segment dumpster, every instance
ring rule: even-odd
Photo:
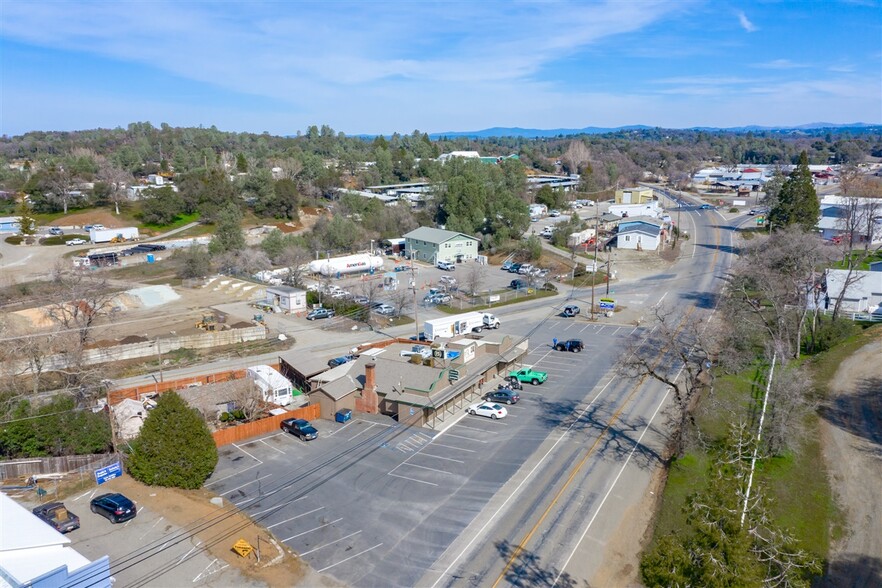
[[[349,409],[342,409],[336,412],[335,417],[336,422],[340,423],[344,423],[352,419],[352,411]]]

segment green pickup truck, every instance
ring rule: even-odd
[[[547,372],[535,371],[530,368],[523,368],[519,370],[510,372],[509,376],[516,378],[521,382],[529,382],[534,385],[538,385],[545,382],[547,379]]]

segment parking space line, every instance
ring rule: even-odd
[[[250,453],[237,444],[233,443],[232,445],[250,457],[256,461],[261,462],[261,463],[263,462]]]
[[[417,479],[390,472],[388,472],[387,475],[404,479],[420,483],[434,486],[438,487],[438,484]]]
[[[268,444],[264,439],[260,439],[261,444],[262,443],[271,449],[272,449],[284,455],[286,453]]]
[[[484,429],[474,427],[470,427],[466,425],[460,424],[462,423],[457,423],[456,427],[481,432],[489,432],[493,434],[498,434],[497,432],[487,431]],[[478,416],[476,415],[469,415],[472,416]]]
[[[179,561],[179,563],[185,561],[188,556],[192,553],[202,544],[201,540],[197,540],[197,541],[190,551],[188,551],[184,556],[183,555]]]
[[[154,523],[139,539],[139,540],[144,538],[149,532],[153,530],[153,529],[158,523],[162,521],[164,517],[161,516]]]
[[[267,526],[266,529],[272,529],[272,528],[291,521],[316,512],[325,508],[326,507],[322,506],[309,511],[300,514],[285,520],[279,522],[272,525]]]
[[[447,457],[438,456],[433,454],[429,454],[425,452],[422,452],[418,455],[424,456],[433,457],[432,458],[455,462],[458,463],[465,463],[464,461],[451,458]]]
[[[258,482],[263,479],[269,477],[274,474],[270,473],[255,479],[232,489],[224,491],[224,494],[227,494],[233,492],[251,484]]]
[[[267,512],[280,509],[283,507],[288,506],[298,501],[306,499],[309,496],[307,495],[297,498],[286,503],[278,504],[272,507],[266,509],[262,511],[256,512],[249,516],[258,516]]]
[[[361,431],[355,435],[349,438],[348,440],[351,441],[372,428],[377,424],[373,423],[366,428]]]
[[[217,573],[229,567],[229,564],[225,564],[217,569],[211,571],[207,573],[205,572],[217,563],[218,563],[219,559],[215,558],[212,562],[205,567],[202,572],[195,577],[192,581],[193,584],[215,573]]]
[[[442,470],[425,466],[422,466],[405,461],[400,465],[405,465],[421,469],[432,471],[439,473],[446,474],[450,473]]]
[[[334,524],[338,522],[343,520],[343,516],[339,518],[330,522],[300,533],[283,540],[286,543],[290,540],[312,532],[316,531]]]
[[[455,447],[456,446],[451,446],[439,443],[433,443],[434,446],[447,448],[466,452],[474,453],[477,451],[475,450],[470,449]]]
[[[465,436],[457,435],[453,433],[447,432],[446,431],[445,435],[451,437],[459,438],[468,440],[469,441],[481,443],[485,444],[489,441],[481,440]]]
[[[317,571],[321,573],[336,566],[375,549],[384,544],[380,543],[376,545],[360,552],[340,561],[333,564]]]
[[[239,475],[255,467],[262,465],[262,461],[258,463],[218,479],[207,483],[202,486],[207,487],[217,483]]]
[[[346,536],[321,546],[315,548],[309,551],[303,552],[299,554],[301,558],[323,548],[334,544],[354,536],[362,532],[363,531],[359,530]]]

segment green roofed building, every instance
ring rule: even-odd
[[[477,259],[479,240],[463,233],[428,227],[420,227],[404,235],[406,245],[405,250],[413,259],[430,263],[434,265],[440,261],[453,263]]]

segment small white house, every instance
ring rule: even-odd
[[[271,307],[280,309],[281,312],[292,313],[306,310],[307,306],[307,302],[306,291],[289,286],[274,286],[266,288],[266,296],[265,303]]]
[[[616,243],[618,248],[623,249],[656,251],[664,239],[664,234],[663,227],[659,224],[646,220],[635,220],[633,221],[623,221],[619,224]]]
[[[845,288],[841,310],[848,312],[867,312],[871,313],[878,312],[882,304],[882,271],[853,271],[849,279],[848,270],[827,269],[826,276],[827,296],[829,300],[828,307],[832,309],[837,299]],[[852,281],[846,287],[846,280]]]
[[[248,378],[252,380],[262,393],[264,400],[282,406],[286,406],[292,402],[293,396],[293,386],[291,382],[272,367],[267,365],[259,365],[250,367],[246,370]]]

